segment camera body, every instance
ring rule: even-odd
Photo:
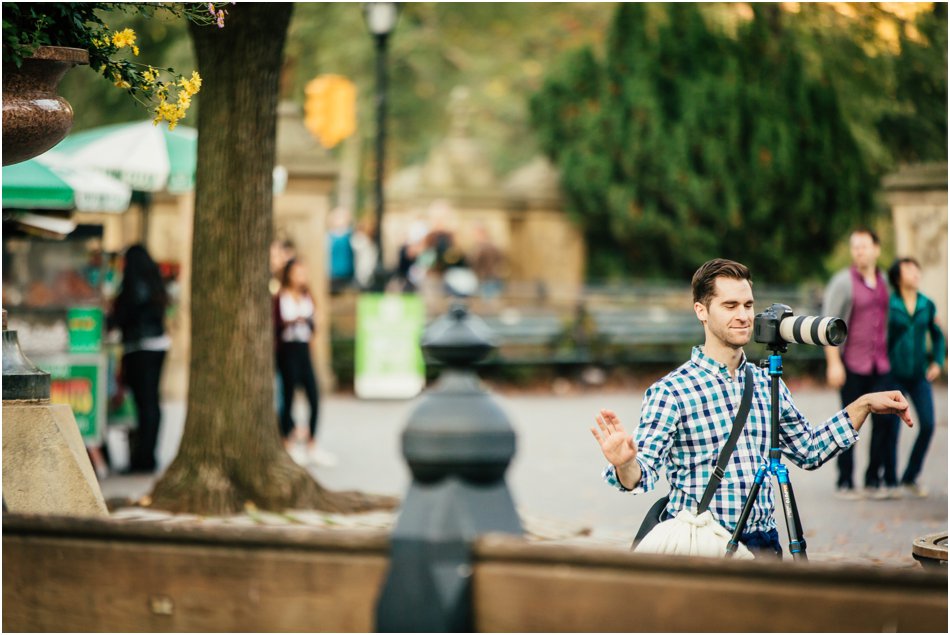
[[[773,304],[764,311],[756,315],[754,319],[754,340],[769,347],[779,347],[783,346],[787,343],[782,337],[780,331],[780,325],[783,320],[793,315],[792,309],[786,305],[777,303]]]

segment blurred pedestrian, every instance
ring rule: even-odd
[[[290,239],[275,239],[271,244],[269,253],[271,278],[269,288],[272,296],[277,294],[280,289],[280,279],[288,261],[296,257],[296,249],[294,244]]]
[[[822,313],[844,319],[848,326],[848,337],[841,349],[831,346],[825,347],[827,366],[827,382],[832,388],[839,389],[842,405],[852,402],[862,394],[894,389],[886,343],[889,299],[887,283],[877,264],[880,253],[880,240],[871,229],[861,228],[853,231],[849,239],[851,266],[836,273],[825,290]],[[865,494],[874,498],[886,498],[898,495],[896,465],[899,419],[891,414],[875,414],[872,418],[872,426],[868,468],[865,474]],[[855,490],[853,478],[854,465],[853,448],[848,448],[840,453],[837,459],[838,470],[837,495],[844,499],[855,499],[861,497]]]
[[[417,215],[406,230],[405,238],[399,248],[399,252],[396,264],[396,269],[389,283],[390,290],[403,293],[413,293],[417,291],[425,275],[425,269],[419,259],[424,247],[425,238],[429,233],[429,225],[421,215]]]
[[[923,498],[928,493],[917,482],[934,429],[935,415],[931,383],[938,377],[945,362],[946,340],[937,322],[935,303],[919,291],[920,267],[916,259],[905,257],[897,259],[889,269],[888,276],[894,291],[891,297],[888,325],[888,350],[893,376],[897,386],[914,405],[919,423],[919,430],[907,465],[900,482],[905,495]],[[928,351],[926,339],[929,333],[931,346]]]
[[[327,243],[327,269],[329,273],[331,295],[338,295],[352,286],[354,279],[354,253],[351,240],[353,234],[352,217],[348,209],[341,207],[336,207],[330,214],[328,218]]]
[[[153,473],[157,466],[155,452],[161,420],[159,385],[164,361],[171,342],[164,325],[165,312],[168,304],[168,297],[158,266],[142,245],[137,244],[128,248],[124,256],[123,278],[119,292],[107,317],[107,328],[120,328],[123,351],[121,366],[121,382],[131,390],[137,411],[137,428],[130,433],[130,473]]]
[[[311,361],[310,344],[316,332],[314,299],[308,288],[306,271],[300,260],[292,259],[285,266],[281,279],[281,289],[275,297],[273,305],[277,364],[282,380],[282,397],[279,418],[280,431],[287,450],[298,463],[310,463],[329,466],[335,464],[335,458],[329,453],[318,449],[316,445],[317,422],[319,411],[319,393],[316,375]],[[309,405],[308,434],[306,439],[307,453],[300,452],[297,443],[296,426],[291,414],[295,390],[299,387],[304,390]]]
[[[474,228],[474,234],[475,242],[469,259],[473,270],[478,279],[480,295],[487,300],[492,301],[500,295],[503,288],[503,277],[505,272],[506,260],[504,253],[492,240],[487,227],[481,223],[477,223]]]
[[[285,238],[275,240],[271,243],[269,255],[271,278],[269,284],[269,289],[273,300],[279,292],[281,287],[280,281],[287,263],[296,256],[296,249],[294,243],[290,240]],[[283,391],[281,377],[276,358],[276,341],[275,343],[275,367],[274,380],[275,410],[278,414],[278,422],[283,403],[282,398]]]
[[[372,216],[366,215],[358,222],[350,240],[354,258],[354,279],[361,290],[368,290],[374,282],[373,277],[377,262],[378,252],[376,245],[376,226]]]

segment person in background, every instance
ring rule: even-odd
[[[172,342],[165,331],[164,320],[168,298],[159,268],[142,245],[137,244],[128,248],[124,257],[123,279],[111,311],[107,317],[107,329],[117,328],[121,330],[123,351],[121,366],[121,381],[131,390],[137,411],[137,427],[130,435],[130,473],[153,473],[157,466],[155,452],[161,420],[159,386],[164,360]]]
[[[408,228],[406,239],[399,249],[397,266],[394,278],[394,283],[400,292],[411,293],[417,291],[426,274],[426,268],[419,262],[419,258],[423,251],[425,239],[428,234],[428,223],[420,217],[415,219]]]
[[[269,254],[271,278],[269,282],[269,290],[273,299],[279,293],[281,286],[280,280],[287,263],[297,255],[294,243],[288,239],[274,240],[271,244]],[[283,392],[280,372],[275,356],[274,390],[275,398],[275,410],[278,414],[278,424],[279,422],[279,414],[282,408],[282,396]],[[275,343],[275,355],[276,353],[276,341]]]
[[[328,259],[327,268],[330,280],[330,291],[332,295],[338,295],[351,286],[354,280],[354,254],[351,240],[353,233],[351,213],[346,208],[337,207],[330,214],[328,218],[327,245],[327,255]]]
[[[296,462],[330,466],[336,463],[335,458],[329,453],[318,449],[316,445],[317,422],[319,411],[319,394],[316,375],[311,360],[310,345],[315,333],[315,304],[307,283],[306,271],[300,261],[292,258],[286,265],[281,277],[281,289],[275,297],[273,305],[277,364],[282,380],[282,397],[279,418],[280,431],[287,450]],[[308,436],[306,440],[307,450],[305,454],[299,451],[295,431],[296,427],[291,414],[294,394],[297,387],[303,388],[309,403]]]
[[[492,240],[487,227],[482,223],[477,223],[474,228],[474,244],[470,261],[473,270],[478,279],[480,293],[482,297],[488,300],[493,300],[501,294],[503,287],[503,277],[506,264],[505,255]]]
[[[849,241],[852,266],[837,272],[825,289],[822,314],[844,319],[848,327],[848,338],[842,347],[824,346],[827,363],[827,381],[830,387],[840,390],[841,402],[844,406],[863,394],[894,389],[886,343],[889,294],[884,276],[877,266],[881,243],[873,231],[862,227],[852,232]],[[874,414],[872,418],[872,426],[868,468],[865,474],[865,493],[873,498],[888,498],[898,495],[896,462],[899,419],[891,414]],[[854,463],[853,448],[847,448],[839,454],[837,460],[838,469],[837,494],[839,498],[852,500],[862,496],[855,491],[853,479]]]
[[[354,279],[361,290],[369,289],[372,285],[378,254],[378,250],[375,243],[376,233],[375,222],[371,216],[367,215],[358,221],[356,228],[351,237],[350,241],[354,257]]]
[[[945,362],[946,340],[936,318],[936,307],[933,301],[919,292],[921,270],[918,262],[911,257],[897,258],[889,270],[888,277],[894,291],[891,296],[888,325],[888,351],[893,377],[898,387],[916,408],[919,430],[909,460],[900,482],[905,496],[925,498],[928,493],[917,482],[934,430],[935,415],[931,383],[938,377]],[[931,346],[928,351],[926,339],[929,333]]]
[[[269,255],[271,278],[269,285],[269,289],[272,296],[277,294],[280,289],[280,279],[288,261],[296,257],[296,249],[294,243],[288,239],[275,240],[271,243]]]

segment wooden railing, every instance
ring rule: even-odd
[[[389,536],[383,531],[233,526],[9,515],[3,516],[3,630],[41,632],[251,632],[368,632],[374,630],[376,603],[389,561]],[[896,631],[947,632],[947,569],[904,570],[794,562],[733,561],[634,554],[622,549],[530,542],[518,538],[486,535],[477,541],[473,551],[472,610],[478,632],[647,632]]]

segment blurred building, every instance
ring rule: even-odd
[[[894,227],[896,257],[915,257],[921,264],[921,291],[935,302],[940,319],[945,329],[948,322],[948,163],[927,163],[906,166],[883,179],[883,190],[892,212]],[[886,267],[891,263],[881,263]]]
[[[390,178],[386,187],[387,205],[383,222],[384,261],[388,267],[395,267],[400,246],[414,233],[414,227],[430,221],[431,211],[450,209],[449,217],[440,221],[448,224],[463,251],[469,252],[474,245],[474,227],[479,226],[486,228],[492,240],[507,256],[510,283],[541,284],[554,300],[559,296],[574,297],[584,282],[586,250],[582,232],[571,222],[564,210],[557,171],[544,157],[538,157],[502,180],[496,175],[482,143],[471,136],[471,111],[466,88],[457,88],[452,94],[449,105],[450,127],[445,138],[434,146],[424,162],[399,171]]]

